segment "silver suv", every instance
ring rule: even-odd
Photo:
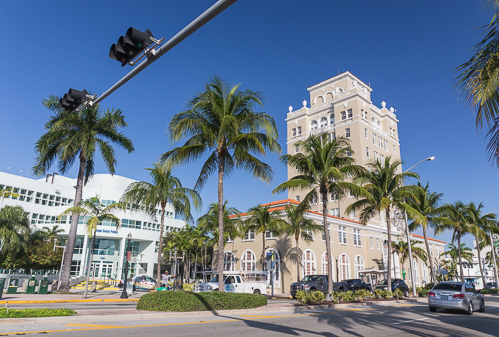
[[[461,310],[465,311],[468,315],[472,315],[475,310],[481,312],[485,312],[485,301],[483,296],[477,291],[473,285],[462,282],[441,282],[436,285],[433,288],[429,293],[428,298],[429,310],[434,312],[438,309]]]

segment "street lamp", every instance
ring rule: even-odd
[[[339,271],[338,260],[339,260],[338,256],[335,257],[336,263],[336,281],[339,282]]]
[[[410,233],[408,225],[408,222],[407,213],[404,209],[404,215],[406,231],[408,248],[410,268],[409,271],[410,273],[412,286],[413,296],[416,296],[416,289],[414,275],[412,256],[412,251],[410,237]],[[435,156],[432,156],[425,159],[420,160],[419,162],[412,166],[404,172],[408,172],[409,171],[418,165],[422,162],[427,161],[431,161],[435,159]],[[433,277],[436,278],[435,274]]]
[[[125,258],[126,256],[125,263],[125,269],[124,280],[123,291],[120,297],[120,298],[124,299],[128,298],[127,290],[126,289],[127,285],[128,267],[128,253],[130,250],[130,246],[132,235],[130,232],[127,236],[127,246],[125,252]]]

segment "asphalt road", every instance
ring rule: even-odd
[[[268,312],[256,315],[226,315],[160,319],[130,321],[117,318],[102,322],[71,322],[70,318],[63,323],[14,324],[10,325],[0,324],[0,335],[31,334],[35,335],[42,334],[56,337],[63,336],[104,336],[108,337],[125,336],[253,336],[389,336],[499,336],[499,299],[487,297],[487,308],[485,313],[476,313],[470,316],[457,312],[441,311],[432,314],[426,305],[418,303],[398,304],[379,306],[304,312],[274,313]]]

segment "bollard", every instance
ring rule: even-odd
[[[90,292],[96,292],[97,285],[97,281],[91,281],[90,283],[91,285]]]

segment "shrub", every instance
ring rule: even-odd
[[[499,289],[483,289],[479,292],[481,292],[481,294],[499,294]]]
[[[429,283],[427,284],[422,288],[426,290],[431,290],[434,286],[434,284],[433,283]]]
[[[423,289],[419,291],[418,296],[421,297],[428,297],[429,291],[428,289]]]
[[[352,295],[353,297],[356,301],[361,301],[365,299],[365,297],[366,297],[370,296],[370,292],[364,289],[363,289],[355,291]]]
[[[325,301],[325,294],[319,291],[312,291],[308,292],[301,290],[297,292],[296,296],[295,296],[298,302],[304,304],[319,304]]]
[[[403,297],[403,294],[401,290],[399,289],[401,288],[397,288],[393,293],[396,298],[397,296],[397,299]]]
[[[394,295],[393,293],[388,291],[389,290],[376,289],[375,292],[376,296],[380,299],[390,299]]]
[[[296,294],[295,297],[298,302],[301,303],[306,304],[307,292],[303,290],[299,290]]]
[[[45,309],[47,308],[41,309],[10,309],[0,308],[0,318],[20,318],[43,317],[69,316],[76,314],[76,312],[70,309]]]
[[[192,283],[183,283],[183,290],[190,291],[192,291],[194,286],[194,284]]]
[[[141,297],[137,305],[137,310],[166,311],[186,312],[191,311],[205,311],[235,309],[249,309],[267,305],[267,299],[266,295],[239,293],[211,292],[199,293],[180,291],[165,291],[163,292],[156,292],[147,294]]]
[[[421,287],[416,287],[416,293],[418,293],[424,288]]]

